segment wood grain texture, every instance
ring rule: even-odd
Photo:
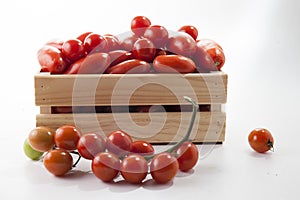
[[[60,126],[65,124],[76,125],[83,133],[92,132],[98,132],[106,134],[106,135],[115,130],[121,129],[130,134],[134,140],[141,139],[154,143],[158,143],[175,142],[182,138],[186,132],[188,127],[191,114],[190,112],[173,112],[166,113],[162,112],[162,113],[142,113],[94,113],[86,114],[38,114],[36,117],[36,126],[47,126],[55,129]],[[225,138],[226,118],[226,114],[221,112],[198,112],[191,136],[192,142],[223,142]]]
[[[51,75],[48,73],[40,73],[35,75],[35,102],[37,106],[59,106],[78,105],[82,106],[89,105],[151,105],[158,104],[165,105],[188,104],[184,101],[183,96],[189,96],[193,98],[200,104],[222,104],[226,103],[227,97],[227,74],[220,72],[200,74],[202,73],[183,74],[124,74],[82,75]]]

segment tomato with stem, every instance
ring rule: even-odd
[[[248,136],[248,141],[252,149],[259,153],[264,153],[270,150],[273,151],[274,139],[270,131],[264,128],[259,128],[252,130]]]

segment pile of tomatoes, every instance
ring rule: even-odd
[[[158,183],[165,183],[171,181],[175,176],[179,170],[183,171],[187,171],[193,168],[196,164],[198,160],[198,149],[192,142],[184,141],[180,143],[170,152],[166,151],[155,154],[153,146],[149,143],[141,140],[133,141],[130,135],[125,132],[120,130],[114,131],[107,135],[92,132],[88,133],[82,134],[79,129],[74,126],[68,125],[64,125],[55,130],[45,127],[38,127],[32,130],[25,142],[24,149],[27,156],[35,160],[43,159],[43,163],[46,169],[55,176],[63,176],[75,167],[81,158],[91,160],[91,168],[94,175],[101,180],[105,182],[113,181],[120,174],[128,183],[141,183],[150,172],[152,178]],[[72,154],[78,155],[78,159],[74,163]]]
[[[110,74],[141,73],[188,73],[218,71],[223,67],[225,60],[224,52],[221,46],[213,40],[207,39],[198,39],[198,31],[196,27],[189,25],[183,26],[176,31],[168,31],[164,26],[158,25],[152,25],[151,21],[145,16],[137,16],[131,20],[130,33],[124,38],[120,38],[116,35],[108,34],[101,35],[93,32],[86,32],[75,38],[64,41],[54,40],[47,42],[37,53],[38,60],[41,66],[41,71],[53,74],[101,74],[105,73]]]

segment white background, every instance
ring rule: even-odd
[[[13,199],[112,199],[116,198],[147,199],[288,199],[298,199],[300,194],[299,189],[300,168],[299,159],[299,107],[300,97],[299,93],[300,51],[300,0],[214,0],[206,1],[202,0],[166,1],[158,0],[144,1],[140,0],[128,1],[71,1],[53,0],[49,1],[11,0],[0,3],[1,40],[0,47],[1,64],[0,69],[1,128],[0,135],[0,200]],[[38,110],[34,104],[33,76],[39,69],[36,57],[37,50],[47,41],[54,38],[69,39],[89,30],[102,34],[110,33],[117,34],[129,31],[131,18],[138,15],[145,15],[155,24],[160,24],[171,30],[176,30],[183,25],[192,24],[198,28],[200,38],[214,39],[224,48],[227,62],[222,70],[229,74],[226,139],[223,145],[216,146],[210,154],[201,157],[195,169],[188,174],[179,174],[172,183],[165,185],[156,185],[149,181],[144,184],[136,186],[120,182],[116,184],[104,184],[91,174],[80,173],[64,178],[57,178],[46,172],[41,163],[29,161],[23,154],[22,145],[28,133],[35,125],[35,115]],[[269,129],[275,137],[275,153],[256,154],[248,147],[247,138],[250,131],[257,127],[264,127]],[[79,168],[85,170],[89,170],[89,163],[82,163]],[[200,154],[203,146],[199,146]]]

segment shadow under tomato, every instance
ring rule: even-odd
[[[193,175],[195,171],[193,170],[195,169],[192,169],[186,172],[183,172],[179,170],[176,175],[176,177],[180,177],[179,178],[183,177],[187,177]]]
[[[254,158],[258,158],[263,159],[261,158],[266,159],[270,159],[272,155],[274,152],[269,151],[264,153],[259,153],[252,150],[253,151],[247,151],[250,156]]]
[[[162,184],[160,184],[156,183],[153,179],[149,179],[145,181],[144,181],[142,185],[144,189],[153,190],[164,190],[171,187],[173,185],[173,181],[169,181],[169,182]]]
[[[117,193],[125,193],[130,192],[136,190],[141,187],[141,185],[144,183],[138,184],[133,184],[129,183],[124,180],[121,180],[112,182],[108,183],[105,183],[108,185],[108,189],[112,192]]]

